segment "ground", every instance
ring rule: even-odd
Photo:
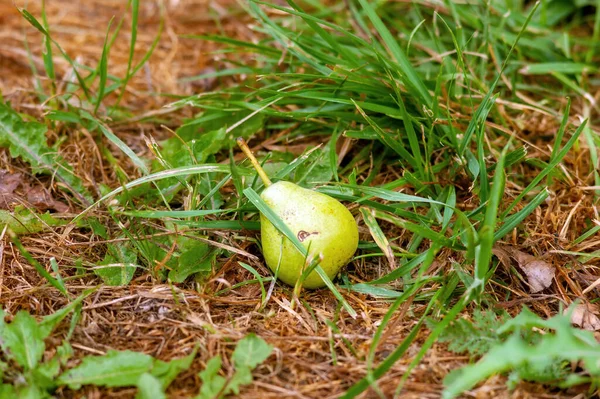
[[[99,265],[109,245],[120,241],[118,220],[101,204],[90,212],[110,231],[106,240],[90,230],[67,224],[20,236],[20,241],[33,258],[51,272],[51,257],[59,263],[69,293],[75,297],[91,287],[99,288],[86,299],[70,340],[75,354],[68,366],[78,365],[84,356],[105,354],[109,349],[140,351],[166,361],[187,355],[199,344],[200,349],[190,368],[182,372],[167,390],[169,398],[187,398],[197,394],[202,384],[198,374],[216,354],[225,360],[224,374],[232,373],[231,355],[238,340],[253,332],[274,347],[273,354],[253,371],[254,380],[239,393],[240,398],[331,398],[339,396],[366,375],[373,337],[394,300],[348,290],[340,290],[357,315],[351,318],[328,289],[302,292],[299,304],[292,304],[293,289],[277,284],[268,302],[263,306],[259,284],[235,285],[254,277],[237,262],[247,262],[263,276],[270,276],[256,245],[257,231],[207,230],[203,237],[234,249],[218,255],[213,272],[202,281],[191,278],[173,285],[148,270],[138,271],[127,286],[107,286],[93,273],[79,274],[79,268]],[[231,87],[243,81],[245,74],[189,81],[185,78],[256,62],[249,53],[222,51],[227,45],[184,36],[216,34],[255,43],[261,38],[254,21],[235,1],[173,0],[140,3],[135,59],[141,59],[155,40],[164,13],[164,28],[154,51],[146,65],[133,77],[120,104],[125,116],[105,117],[113,132],[143,160],[156,157],[148,138],[161,142],[198,111],[192,107],[164,107],[179,98]],[[600,250],[597,234],[578,240],[599,218],[587,142],[582,139],[558,164],[565,177],[551,181],[549,197],[495,247],[495,277],[486,287],[489,307],[516,315],[524,304],[546,319],[577,299],[593,303],[599,288],[589,288],[599,277],[597,256],[582,262],[579,254]],[[39,101],[32,66],[39,72],[40,84],[47,89],[53,84],[44,74],[42,35],[18,13],[24,2],[0,2],[0,93],[15,111],[42,121],[52,100]],[[47,133],[49,144],[60,142],[60,152],[96,198],[142,175],[116,145],[83,127],[53,123]],[[97,0],[85,2],[47,1],[46,12],[53,39],[80,65],[97,66],[111,16],[113,27],[128,10],[125,2]],[[22,309],[39,318],[64,307],[70,302],[45,280],[4,231],[0,245],[0,305],[10,315]],[[70,220],[84,209],[53,175],[35,175],[26,161],[12,158],[8,150],[0,148],[0,187],[11,179],[13,189],[0,199],[0,209],[14,209],[18,204]],[[499,97],[496,112],[509,121],[501,127],[527,146],[527,158],[549,160],[566,101],[562,93],[542,101],[525,87],[519,103]],[[467,354],[456,354],[443,342],[436,342],[410,373],[402,389],[402,398],[440,398],[446,374],[474,360]],[[409,297],[392,315],[372,359],[378,365],[402,343],[424,314],[429,314],[428,300],[446,281],[436,280]],[[541,383],[519,382],[513,390],[507,390],[506,375],[494,375],[466,393],[464,397],[564,398],[583,397],[590,392],[585,384],[561,390]],[[402,357],[378,380],[379,391],[368,388],[360,397],[391,397],[431,332],[430,327],[421,328]],[[556,269],[551,286],[532,294],[526,275],[515,270],[523,253]],[[324,139],[310,135],[287,144],[262,131],[251,143],[258,152],[275,148],[297,155]],[[131,20],[128,15],[110,53],[110,75],[125,76],[127,68]],[[60,398],[135,397],[137,388],[107,388],[89,385],[75,391],[61,386],[54,394]],[[381,256],[371,261],[358,261],[349,266],[348,276],[355,283],[377,279],[392,269],[387,257]],[[512,201],[538,171],[539,164],[523,164],[509,173],[503,200]],[[443,275],[464,260],[455,253],[443,248],[426,272]],[[455,181],[458,208],[468,212],[479,205],[470,189],[472,181]],[[597,100],[600,95],[597,76],[590,76],[587,92],[594,99],[588,129],[598,135]],[[56,86],[59,93],[74,80],[69,63],[56,56]],[[380,222],[385,236],[399,245],[409,243],[408,231],[390,221]],[[51,357],[72,326],[65,320],[47,340],[46,358]],[[574,95],[569,121],[577,127],[586,111],[589,98]],[[371,183],[378,186],[396,179],[403,172],[385,163]],[[461,129],[475,112],[464,104],[449,104]],[[153,220],[123,219],[127,229],[155,226]],[[507,138],[498,136],[484,143],[498,154]],[[361,240],[373,242],[370,226],[360,222]],[[39,19],[41,2],[29,2],[27,9]],[[357,155],[362,148],[348,141],[343,151]],[[217,153],[216,162],[230,164],[228,151]],[[469,304],[459,316],[468,319],[478,304]],[[530,85],[541,85],[546,77],[531,76]],[[237,189],[231,182],[221,189],[228,195]],[[239,163],[244,157],[236,149],[235,158]],[[70,97],[71,104],[83,99]],[[275,17],[283,12],[271,9]]]

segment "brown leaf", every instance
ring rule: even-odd
[[[65,204],[56,200],[41,186],[37,186],[27,190],[27,199],[30,204],[43,211],[51,209],[61,213],[67,212],[70,208]]]
[[[596,331],[600,330],[600,319],[598,316],[599,310],[598,306],[592,304],[586,303],[576,305],[571,316],[571,322],[576,325],[584,329],[592,331]]]
[[[22,182],[22,176],[20,173],[16,173],[12,174],[4,170],[0,170],[0,209],[9,209],[9,207],[12,203],[17,202],[14,192],[19,186]]]
[[[501,263],[508,267],[510,263],[511,258],[515,260],[520,268],[526,276],[529,284],[531,293],[537,293],[550,286],[555,275],[556,270],[554,266],[545,261],[538,259],[531,255],[509,246],[495,246],[492,251],[499,259]]]

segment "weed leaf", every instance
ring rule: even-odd
[[[130,282],[137,267],[137,255],[130,247],[123,243],[117,243],[109,246],[105,257],[98,267],[94,269],[95,274],[102,278],[105,284],[112,286],[119,286],[128,284]]]
[[[66,163],[63,158],[58,155],[55,149],[48,147],[45,134],[47,130],[46,126],[37,122],[27,122],[7,104],[0,101],[0,147],[8,147],[12,158],[20,157],[31,165],[34,173],[54,173],[66,188],[74,194],[85,204],[91,202],[91,197],[84,187],[82,181],[73,174],[71,166]]]
[[[162,386],[159,380],[150,374],[148,373],[143,373],[140,377],[137,383],[138,390],[138,394],[136,395],[136,399],[166,399],[166,397]]]
[[[129,351],[118,351],[110,350],[103,356],[86,357],[79,366],[67,371],[58,377],[58,384],[69,386],[72,389],[78,389],[83,385],[91,384],[100,386],[111,387],[115,387],[132,386],[136,385],[142,375],[152,369],[153,359],[151,356],[141,353]]]
[[[10,324],[4,324],[0,325],[0,345],[9,358],[13,359],[22,367],[26,370],[33,370],[37,365],[41,359],[45,349],[44,339],[46,339],[35,318],[25,311],[19,311]],[[0,317],[4,320],[4,312],[1,310]]]
[[[222,362],[220,356],[215,356],[208,361],[205,369],[198,374],[203,383],[202,384],[200,392],[195,399],[215,399],[221,397],[226,383],[226,379],[218,374],[221,369]]]
[[[267,344],[263,339],[253,334],[249,334],[241,340],[238,343],[232,357],[236,369],[245,367],[253,369],[269,357],[273,349],[271,345]]]

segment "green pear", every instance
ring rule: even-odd
[[[345,206],[330,196],[304,188],[290,182],[280,181],[266,188],[261,195],[266,204],[277,214],[296,236],[305,248],[309,249],[309,255],[322,258],[320,265],[332,280],[339,271],[352,257],[358,247],[358,229],[355,219]],[[305,258],[291,242],[281,234],[269,220],[261,214],[261,234],[263,253],[266,263],[275,274],[279,264],[278,279],[290,285],[295,285],[302,273],[305,266]],[[313,270],[302,283],[305,288],[318,288],[326,285],[317,272]]]
[[[272,184],[243,140],[238,139],[238,143],[250,160],[267,188],[262,192],[261,197],[273,212],[277,214],[309,252],[309,258],[321,258],[320,265],[328,276],[332,280],[339,271],[352,257],[358,247],[358,229],[355,219],[346,207],[335,199],[325,194],[304,188],[290,182],[280,181]],[[298,282],[306,265],[304,255],[261,213],[261,238],[265,262],[281,281],[293,286]],[[303,282],[303,287],[312,289],[323,287],[325,283],[316,271],[312,271]]]

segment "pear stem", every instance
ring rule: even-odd
[[[238,145],[250,161],[260,177],[266,187],[268,187],[273,184],[266,173],[257,160],[251,151],[246,142],[242,137],[238,137],[236,141]]]

